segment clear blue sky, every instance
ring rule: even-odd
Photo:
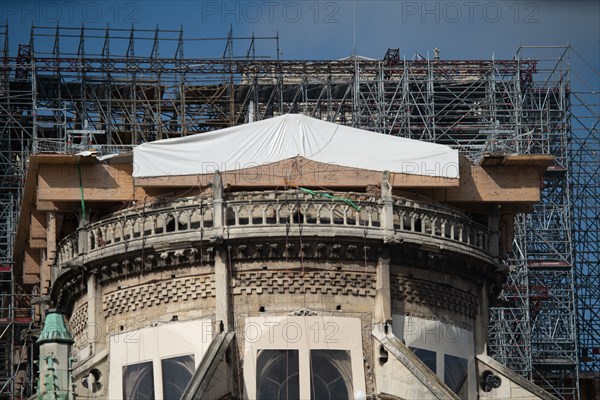
[[[469,1],[289,1],[119,1],[115,0],[99,1],[72,0],[58,1],[21,1],[1,0],[0,5],[0,21],[8,21],[12,55],[16,53],[17,44],[27,42],[31,25],[44,25],[85,26],[129,28],[133,22],[136,27],[154,29],[157,24],[163,29],[178,29],[183,24],[186,37],[224,37],[232,24],[235,35],[250,35],[253,31],[258,35],[272,36],[279,32],[283,57],[298,59],[327,59],[348,56],[355,47],[358,54],[381,59],[388,47],[400,48],[402,54],[410,59],[415,51],[426,57],[437,46],[441,51],[442,58],[491,58],[493,53],[496,58],[511,58],[520,44],[542,45],[557,44],[571,44],[595,66],[600,65],[600,1]],[[186,47],[186,56],[216,56],[223,52],[223,43],[189,42]],[[166,55],[172,50],[166,46],[160,52]],[[241,45],[236,48],[240,53],[245,46]]]

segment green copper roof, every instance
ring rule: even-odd
[[[54,343],[65,343],[72,344],[74,341],[66,325],[64,314],[56,310],[47,310],[46,316],[43,329],[40,336],[37,341],[38,344],[53,342]]]

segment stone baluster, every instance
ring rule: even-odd
[[[153,236],[156,234],[157,218],[157,214],[156,216],[155,214],[150,217],[151,219],[151,236]]]
[[[160,214],[162,222],[162,234],[166,233],[167,232],[168,220],[169,213],[168,212],[164,212]]]
[[[87,229],[86,233],[87,235],[87,242],[89,246],[89,250],[93,250],[95,247],[95,236],[93,233],[93,229]]]
[[[174,224],[174,232],[178,232],[179,230],[179,221],[180,211],[176,210],[172,212],[172,213]]]
[[[266,211],[268,207],[268,204],[263,204],[261,207],[261,212],[262,220],[261,225],[266,225],[267,221]]]
[[[184,212],[187,217],[187,230],[191,230],[192,228],[192,221],[193,209],[191,209]]]
[[[254,206],[251,204],[249,204],[246,208],[248,215],[248,225],[253,225],[253,220]]]

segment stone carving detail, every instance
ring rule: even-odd
[[[69,329],[71,333],[75,338],[82,334],[85,330],[87,326],[87,313],[88,307],[87,302],[79,307],[74,311],[69,319]]]
[[[307,308],[302,308],[304,309],[297,310],[289,313],[288,315],[291,316],[318,316],[319,314],[315,311],[311,310]]]
[[[143,262],[141,257],[136,257],[132,260],[127,259],[93,268],[91,272],[97,275],[100,282],[117,278],[123,275],[133,274],[150,271],[163,268],[169,268],[192,264],[199,264],[204,265],[214,262],[214,247],[202,248],[204,249],[193,248],[170,250],[145,255]]]
[[[263,270],[259,271],[239,272],[233,279],[233,295],[258,293],[256,294],[269,293],[301,293],[349,295],[369,297],[375,297],[375,275],[355,272],[333,271],[308,271],[303,274],[298,271],[274,271]]]
[[[392,299],[416,304],[420,304],[424,306],[445,309],[464,315],[470,318],[475,318],[477,311],[478,301],[475,295],[447,286],[437,284],[432,282],[413,279],[400,275],[390,275]]]
[[[215,288],[213,275],[206,276],[186,277],[185,278],[166,280],[161,282],[148,284],[114,291],[105,295],[103,299],[103,309],[105,316],[115,315],[166,303],[193,300],[200,298],[207,298],[215,296]]]
[[[300,244],[298,238],[287,242],[255,243],[247,243],[231,246],[231,256],[234,261],[295,258],[327,260],[327,259],[342,260],[364,260],[366,251],[366,256],[369,261],[375,261],[377,255],[373,250],[371,246],[367,246],[345,243],[327,243],[315,241],[304,241]]]

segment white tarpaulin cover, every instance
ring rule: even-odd
[[[299,156],[313,161],[370,170],[454,178],[458,178],[458,152],[447,146],[387,135],[340,125],[297,114],[288,114],[278,117],[206,133],[145,143],[134,148],[134,177],[150,177],[205,174],[219,170],[223,172],[259,166]]]

